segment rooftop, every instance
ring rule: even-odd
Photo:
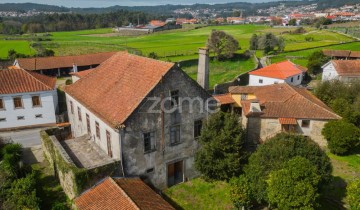
[[[70,75],[77,76],[79,78],[83,78],[84,77],[93,71],[93,69],[89,69],[87,70],[80,71],[78,72],[70,73]]]
[[[16,61],[21,68],[28,70],[44,70],[49,69],[68,68],[73,67],[74,64],[78,66],[83,66],[98,65],[113,56],[117,52],[103,52],[105,53],[86,54],[84,55],[66,56],[40,57],[36,58],[18,58]]]
[[[56,83],[56,78],[50,77],[33,72],[29,72],[23,69],[17,68],[11,68],[9,69],[0,70],[0,94],[9,94],[20,93],[31,92],[50,91],[55,89]]]
[[[115,127],[124,123],[126,119],[130,116],[148,94],[161,80],[168,71],[173,68],[174,64],[147,58],[130,54],[126,52],[119,52],[93,70],[91,74],[73,84],[65,87],[65,92],[71,96],[100,118],[110,126]],[[83,94],[85,92],[88,94]]]
[[[360,60],[332,60],[331,62],[334,66],[338,74],[342,76],[360,76]]]
[[[109,178],[111,177],[105,179],[101,182],[75,199],[75,203],[79,210],[130,210],[136,209],[149,210],[173,210],[174,208],[168,203],[159,195],[156,193],[139,178]]]
[[[282,62],[273,64],[257,70],[248,73],[251,75],[261,76],[265,77],[281,79],[285,79],[299,74],[303,73],[306,68],[305,67],[301,67],[289,61],[284,61]]]
[[[95,168],[99,166],[105,165],[116,162],[106,154],[97,144],[92,141],[88,135],[87,135],[73,139],[62,141],[60,142],[62,146],[71,159],[78,168],[83,168],[90,169]]]

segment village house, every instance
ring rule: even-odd
[[[249,86],[261,86],[274,84],[281,83],[286,83],[294,86],[298,86],[302,83],[304,76],[307,70],[306,68],[295,64],[289,61],[283,61],[283,62],[272,64],[263,68],[253,71],[249,72]]]
[[[23,69],[12,67],[8,69],[0,70],[0,130],[6,130],[35,127],[51,126],[56,124],[56,115],[58,100],[56,86],[56,78],[53,78],[33,72],[29,72]]]
[[[21,68],[29,71],[33,71],[41,74],[60,77],[63,76],[68,76],[72,72],[76,72],[89,69],[94,68],[115,54],[115,52],[106,52],[100,53],[81,55],[71,56],[58,56],[48,57],[26,58],[20,58],[16,59],[13,65],[19,68]]]
[[[112,158],[120,161],[125,176],[144,176],[157,188],[162,189],[195,177],[199,174],[194,167],[194,155],[198,147],[196,139],[200,134],[202,122],[208,115],[207,106],[204,102],[212,97],[199,85],[174,64],[129,54],[125,52],[119,52],[96,68],[90,73],[73,84],[65,88],[70,123],[74,137],[87,136]],[[208,51],[204,54],[199,55],[208,57]],[[180,103],[185,98],[190,101]],[[205,62],[209,59],[199,59]],[[204,68],[199,71],[209,71]],[[193,98],[196,103],[190,103]],[[163,105],[157,103],[163,101]]]
[[[75,199],[75,204],[78,210],[93,210],[97,209],[110,210],[136,210],[140,209],[145,210],[173,210],[175,209],[160,196],[156,193],[147,185],[139,178],[114,178],[108,177],[102,181],[92,188],[85,192]]]
[[[348,60],[359,60],[360,58],[360,51],[342,50],[330,50],[327,49],[323,50],[324,55],[325,55],[331,58],[331,59]]]
[[[323,72],[322,77],[322,81],[339,80],[345,82],[351,82],[351,81],[356,79],[360,79],[360,60],[332,60],[322,66]]]
[[[281,132],[286,132],[295,133],[310,137],[321,146],[325,146],[327,144],[321,132],[325,124],[330,120],[340,119],[340,116],[337,115],[321,101],[304,88],[295,87],[285,83],[262,86],[234,86],[229,88],[229,93],[224,95],[218,95],[214,96],[220,105],[222,110],[240,114],[242,125],[247,129],[248,145],[256,145],[263,142]]]

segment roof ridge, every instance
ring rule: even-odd
[[[21,70],[25,72],[26,73],[39,82],[47,87],[51,89],[53,89],[53,88],[49,86],[39,79],[32,75],[31,74],[31,73],[26,71],[25,69],[19,68],[19,70]],[[34,72],[34,73],[38,74],[35,72]]]
[[[140,210],[140,208],[133,200],[125,191],[125,190],[120,187],[112,177],[109,177],[110,182],[115,185],[120,192],[124,194],[123,195],[127,198],[128,198],[128,199],[136,208]]]
[[[305,97],[297,91],[294,88],[296,87],[292,87],[294,91],[298,93],[298,95],[299,95],[304,99],[312,104],[313,104],[323,110],[324,110],[329,113],[336,116],[341,118],[342,117],[337,114],[321,106],[316,103],[312,102],[312,101]],[[322,101],[315,96],[309,92],[310,93],[309,95],[316,100],[322,103],[323,103]],[[325,103],[323,104],[326,106],[328,106]],[[307,91],[306,89],[303,90]]]

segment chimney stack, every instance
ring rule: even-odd
[[[209,88],[209,49],[206,47],[202,47],[204,48],[199,48],[199,59],[197,76],[197,80],[198,84],[204,88],[206,90],[210,89]]]

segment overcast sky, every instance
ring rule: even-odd
[[[205,3],[212,4],[216,3],[239,2],[264,2],[275,1],[273,0],[180,0],[182,1],[176,0],[0,0],[0,3],[24,3],[28,2],[42,4],[55,5],[69,7],[107,7],[116,5],[127,6],[151,6],[155,5],[174,4],[184,4]]]

